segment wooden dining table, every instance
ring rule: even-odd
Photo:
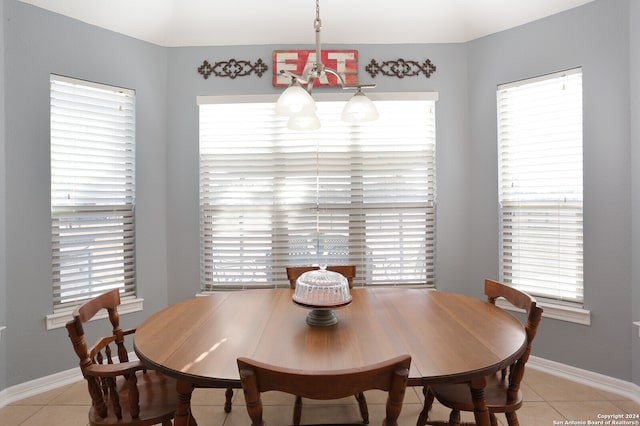
[[[180,397],[175,419],[175,426],[197,425],[190,413],[190,398],[194,387],[241,388],[236,359],[242,356],[270,364],[305,370],[332,370],[353,368],[380,362],[402,354],[411,354],[412,360],[408,386],[425,386],[441,383],[467,382],[474,402],[476,423],[481,426],[490,426],[489,415],[484,398],[485,376],[497,372],[514,362],[526,350],[525,328],[515,316],[485,301],[459,294],[427,289],[390,287],[380,288],[365,287],[351,289],[352,304],[335,311],[339,322],[331,326],[309,326],[306,321],[307,310],[292,302],[293,289],[264,289],[218,292],[206,297],[197,297],[169,306],[146,319],[137,329],[134,340],[135,351],[139,358],[151,367],[177,379]]]

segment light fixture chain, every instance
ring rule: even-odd
[[[322,53],[321,48],[321,24],[319,4],[319,0],[316,0],[316,18],[314,22],[314,27],[316,35],[316,56],[315,65],[309,77],[310,77],[307,85],[307,89],[310,94],[314,84],[314,79],[321,78],[324,74],[324,65],[321,57]]]

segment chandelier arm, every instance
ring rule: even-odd
[[[338,81],[342,87],[343,88],[348,88],[348,87],[345,82],[343,77],[335,70],[331,68],[326,67],[325,66],[324,71],[333,75],[337,77]]]
[[[368,89],[377,87],[375,83],[371,84],[366,84],[350,85],[346,84],[342,76],[336,71],[330,68],[325,67],[324,70],[336,76],[342,88],[346,90],[356,89]],[[287,76],[291,79],[292,84],[296,81],[300,83],[305,85],[309,85],[313,88],[313,84],[307,79],[292,72],[288,70],[280,70],[280,73]],[[315,79],[315,77],[312,78]]]
[[[291,80],[291,84],[295,83],[296,81],[302,84],[307,84],[307,80],[303,77],[291,72],[287,70],[280,70],[280,74],[288,76]]]
[[[348,85],[346,84],[341,87],[346,90],[355,89],[357,90],[362,89],[369,89],[377,87],[375,83],[372,84],[359,84],[353,85],[355,84]]]

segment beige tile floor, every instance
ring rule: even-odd
[[[640,415],[640,405],[628,398],[565,380],[530,368],[525,375],[523,386],[525,403],[518,413],[521,426],[540,426],[565,424],[565,420],[586,422],[598,420],[598,414],[623,414]],[[4,426],[86,426],[89,401],[85,383],[81,381],[10,404],[0,410],[0,423]],[[196,389],[193,394],[192,409],[200,426],[248,426],[250,422],[244,406],[242,392],[235,391],[234,408],[230,414],[225,414],[222,407],[224,400],[224,390],[212,389]],[[338,401],[322,402],[303,400],[303,422],[314,423],[338,421],[345,422],[356,422],[361,419],[354,397]],[[269,426],[291,425],[293,397],[285,394],[267,394],[264,399],[265,405],[265,420]],[[405,397],[405,402],[399,423],[400,426],[413,426],[422,407],[421,388],[409,388]],[[367,396],[372,425],[379,424],[383,416],[385,395],[381,392],[368,392]],[[448,419],[448,410],[439,405],[434,405],[431,417],[437,419]],[[500,425],[507,425],[504,416],[498,415]],[[465,412],[462,420],[473,420]]]

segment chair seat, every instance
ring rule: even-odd
[[[521,390],[518,391],[516,399],[507,402],[508,381],[500,379],[499,373],[486,377],[485,398],[487,407],[490,412],[497,413],[511,412],[518,409],[522,406],[523,399]],[[449,384],[430,386],[437,400],[448,408],[472,412],[474,408],[468,383],[463,383],[459,384]]]
[[[89,422],[91,426],[124,424],[131,425],[152,425],[170,421],[178,403],[178,395],[176,391],[176,380],[155,371],[149,370],[145,373],[141,371],[137,372],[137,386],[139,394],[139,405],[140,411],[138,419],[131,419],[128,394],[129,390],[124,377],[119,377],[116,382],[116,386],[122,411],[122,419],[117,419],[110,398],[105,400],[108,406],[107,417],[99,417],[92,406],[89,412]]]

